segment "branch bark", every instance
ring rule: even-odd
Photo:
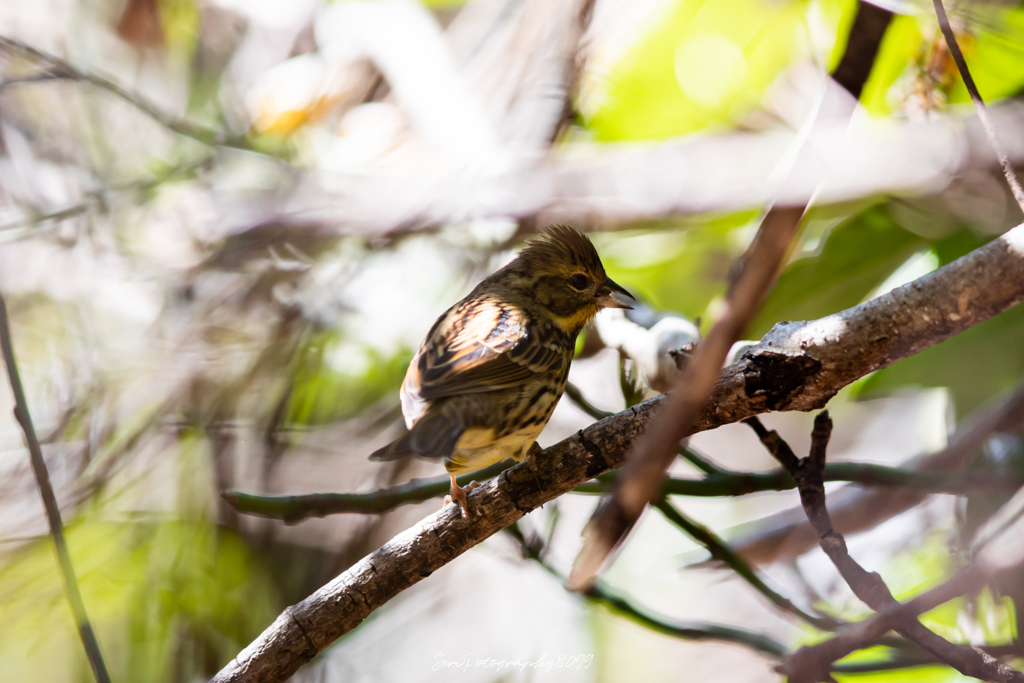
[[[819,320],[778,324],[762,341],[720,375],[713,392],[692,429],[702,431],[773,410],[807,410],[821,407],[842,388],[856,379],[938,343],[1019,303],[1024,297],[1024,228],[1023,224],[973,252],[917,280],[866,303]],[[537,460],[535,472],[520,464],[473,492],[472,508],[480,513],[465,522],[450,505],[405,531],[304,600],[286,610],[270,627],[222,670],[213,681],[282,681],[339,637],[353,629],[375,609],[536,507],[623,463],[627,451],[665,400],[657,397],[597,423],[546,450]]]

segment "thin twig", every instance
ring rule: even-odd
[[[825,466],[824,481],[849,482],[864,486],[906,489],[955,495],[968,495],[987,492],[1014,492],[1024,481],[980,472],[918,471],[865,463],[835,463]],[[757,492],[790,490],[798,487],[785,468],[762,473],[742,472],[724,472],[699,479],[669,477],[662,485],[662,494],[699,497],[741,496]],[[617,472],[611,472],[574,489],[575,493],[599,494],[607,492],[611,483],[619,476]]]
[[[980,122],[985,131],[989,143],[998,159],[1005,178],[1020,209],[1024,213],[1024,192],[1018,179],[1014,168],[996,135],[988,110],[976,86],[950,24],[942,0],[933,0],[938,22],[946,43],[962,77],[966,88],[975,107]]]
[[[745,420],[773,456],[786,468],[797,483],[802,504],[808,519],[818,534],[820,546],[858,598],[876,612],[899,605],[878,573],[866,571],[849,553],[843,536],[835,531],[826,507],[823,474],[832,424],[827,412],[823,411],[816,416],[812,433],[810,456],[798,459],[787,443],[774,431],[768,431],[756,417]],[[1024,682],[1024,676],[980,650],[952,643],[930,630],[913,617],[890,624],[896,631],[938,659],[966,675],[988,680]],[[793,683],[813,683],[830,680],[829,671],[836,660],[811,656],[822,651],[803,648],[787,662],[782,669]]]
[[[11,87],[55,81],[60,80],[67,80],[67,76],[61,72],[55,71],[51,71],[24,77],[16,77],[0,81],[0,92]]]
[[[137,179],[88,192],[81,201],[51,212],[35,212],[23,218],[0,224],[0,244],[12,242],[34,233],[28,229],[49,221],[60,221],[75,217],[87,212],[94,206],[103,207],[106,203],[105,195],[114,193],[129,192],[145,193],[165,182],[186,177],[193,172],[205,168],[215,157],[217,152],[211,152],[205,156],[168,167],[149,177]]]
[[[844,622],[830,617],[812,614],[803,610],[765,583],[753,568],[729,548],[727,544],[709,529],[684,515],[663,497],[655,506],[666,518],[707,549],[713,558],[726,564],[736,573],[780,610],[796,616],[819,629],[831,631],[839,627]]]
[[[615,413],[598,408],[588,401],[583,395],[579,388],[569,381],[564,390],[564,394],[585,413],[596,420],[600,420],[615,414]]]
[[[320,493],[289,495],[267,495],[228,491],[221,495],[237,512],[281,520],[288,524],[296,524],[306,519],[344,513],[380,514],[400,506],[442,497],[448,493],[450,485],[447,475],[425,479],[415,479],[405,483],[364,493]],[[908,489],[934,493],[961,495],[990,492],[1013,492],[1023,483],[1011,477],[997,477],[981,472],[935,472],[910,470],[863,463],[838,463],[825,466],[824,481],[852,482],[865,486]],[[720,471],[700,479],[669,477],[662,485],[662,494],[696,497],[741,496],[757,492],[792,490],[797,487],[792,478],[783,468],[761,473]],[[607,494],[618,476],[612,472],[576,487],[572,492],[584,494]],[[474,480],[482,482],[492,478],[511,466],[512,462],[504,461],[483,470],[459,477],[462,486]]]
[[[86,653],[97,683],[111,683],[98,643],[82,598],[66,542],[59,508],[29,411],[14,354],[8,313],[4,297],[0,293],[0,342],[15,403],[14,414],[24,433],[30,456],[31,463],[44,506],[68,601]]]
[[[306,519],[342,513],[380,514],[400,506],[442,497],[450,491],[450,481],[448,475],[426,479],[414,479],[405,483],[365,493],[319,493],[300,495],[266,496],[235,491],[222,492],[222,498],[238,512],[279,519],[288,524],[296,524]],[[489,467],[457,478],[459,485],[464,486],[474,480],[484,482],[496,476],[513,465],[515,461],[505,460]]]
[[[786,647],[766,634],[713,623],[699,622],[675,622],[666,617],[654,614],[606,588],[598,581],[582,592],[588,599],[608,607],[618,614],[659,633],[688,640],[729,642],[739,644],[776,659],[782,659],[788,654]]]
[[[273,156],[267,150],[256,148],[245,135],[235,135],[209,128],[173,115],[163,110],[142,95],[101,76],[82,71],[72,65],[67,61],[17,40],[0,35],[0,48],[19,53],[52,67],[51,78],[41,79],[37,82],[60,80],[87,82],[114,95],[135,107],[169,130],[207,145],[228,147]]]
[[[944,448],[937,451],[920,453],[901,464],[903,469],[919,472],[936,472],[946,479],[968,478],[980,474],[967,466],[993,432],[1018,432],[1024,425],[1024,381],[1007,397],[998,397],[962,420]],[[817,536],[808,524],[801,508],[797,507],[774,514],[760,520],[753,530],[742,531],[730,537],[734,549],[754,564],[769,564],[781,558],[798,556],[817,545]],[[836,529],[847,535],[869,529],[921,502],[930,491],[908,485],[898,492],[877,488],[854,490],[846,486],[830,495],[829,512]],[[826,464],[825,481],[831,481],[829,474],[845,464]]]
[[[582,593],[588,601],[606,607],[615,613],[658,633],[686,640],[727,642],[742,645],[778,661],[783,661],[789,653],[784,645],[767,634],[706,622],[678,622],[638,606],[632,601],[599,581]],[[544,541],[533,535],[528,539],[517,521],[503,530],[518,544],[525,558],[535,561],[562,584],[567,579],[544,559]]]
[[[709,475],[732,474],[729,471],[717,466],[707,458],[687,445],[683,442],[677,449],[677,454],[682,457],[695,467],[700,470]]]

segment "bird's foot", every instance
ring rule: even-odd
[[[450,475],[451,482],[450,495],[446,496],[444,501],[444,505],[448,505],[455,502],[459,505],[462,518],[469,519],[469,510],[467,494],[472,491],[481,486],[477,481],[472,481],[464,487],[459,487],[457,483],[454,475]]]

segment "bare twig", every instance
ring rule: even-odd
[[[1018,432],[1024,425],[1024,382],[1007,398],[1000,397],[991,405],[985,405],[966,418],[950,438],[946,447],[938,451],[915,456],[901,465],[904,469],[919,472],[933,472],[946,479],[977,476],[977,472],[964,470],[970,461],[993,432]],[[914,506],[936,489],[907,485],[900,491],[844,487],[830,494],[829,510],[835,527],[840,533],[849,534],[868,529]],[[782,556],[798,556],[817,544],[817,536],[808,524],[801,508],[795,508],[771,515],[759,521],[755,529],[730,537],[735,550],[750,562],[764,564],[773,562]],[[828,464],[825,471],[825,481],[839,481],[829,475],[847,464]]]
[[[1014,169],[996,134],[986,106],[977,88],[949,22],[942,0],[932,0],[942,34],[963,79],[966,88],[974,105],[980,122],[985,131],[989,143],[997,157],[1006,180],[1019,207],[1024,213],[1024,192]]]
[[[591,417],[597,420],[601,420],[614,414],[613,412],[603,410],[590,403],[583,395],[579,388],[569,381],[565,388],[564,393],[573,403]]]
[[[405,483],[365,493],[318,493],[302,495],[266,496],[230,491],[222,493],[223,499],[239,512],[283,520],[287,524],[296,524],[306,519],[342,513],[380,514],[400,506],[442,497],[450,491],[450,481],[448,475],[426,479],[414,479]],[[457,478],[460,486],[465,486],[473,480],[484,482],[496,476],[513,465],[514,461],[505,460],[482,470]]]
[[[29,411],[14,354],[8,313],[4,297],[0,293],[0,344],[15,402],[14,414],[24,433],[30,456],[31,463],[44,506],[68,601],[85,650],[97,683],[109,683],[110,679],[98,643],[82,598],[66,542],[59,508]]]
[[[295,524],[310,518],[346,513],[380,514],[400,506],[442,497],[448,493],[450,485],[447,475],[426,479],[417,479],[401,484],[364,493],[320,493],[289,495],[266,495],[232,491],[223,492],[221,497],[239,512],[281,520],[288,524]],[[826,465],[824,481],[854,482],[863,486],[903,489],[931,493],[966,495],[974,493],[1015,491],[1023,482],[1007,476],[994,476],[981,472],[930,472],[896,468],[864,463],[838,463]],[[700,479],[670,477],[663,482],[661,494],[697,497],[741,496],[756,492],[789,490],[797,487],[791,476],[783,468],[767,472],[717,472]],[[608,473],[573,489],[574,493],[607,494],[616,478],[615,473]],[[483,482],[496,476],[514,463],[506,461],[459,478],[461,486],[473,480]]]
[[[765,583],[751,566],[729,548],[727,544],[709,529],[685,516],[663,497],[655,506],[674,524],[706,548],[714,559],[722,561],[779,609],[793,615],[822,630],[834,630],[844,622],[827,616],[812,614],[803,610]]]
[[[26,56],[35,61],[48,65],[50,69],[45,78],[39,77],[31,82],[43,82],[61,80],[86,82],[112,94],[135,107],[171,131],[197,141],[205,145],[229,147],[262,154],[269,154],[267,150],[255,147],[245,135],[235,135],[212,129],[173,115],[163,110],[142,95],[101,76],[81,71],[63,59],[11,38],[0,36],[0,48]]]
[[[774,431],[768,431],[756,417],[744,421],[753,428],[764,445],[789,472],[797,483],[802,504],[808,519],[818,534],[819,544],[858,598],[876,611],[899,605],[878,573],[868,572],[850,556],[843,536],[835,532],[826,507],[823,474],[832,423],[825,411],[815,418],[809,457],[798,459],[785,441]],[[1024,676],[980,650],[951,643],[928,629],[914,618],[890,623],[899,633],[920,647],[964,674],[987,680],[1024,682]],[[793,683],[814,683],[831,679],[829,672],[835,659],[817,659],[807,656],[806,649],[801,656],[792,658],[783,668]]]
[[[58,71],[50,71],[23,77],[18,77],[6,79],[0,82],[0,92],[9,88],[18,86],[63,80],[67,80],[67,76]]]
[[[678,454],[696,468],[709,475],[728,474],[731,473],[718,466],[688,445],[681,444],[678,449]]]
[[[0,224],[0,244],[14,241],[36,233],[30,228],[49,221],[61,221],[84,214],[94,207],[102,209],[106,204],[106,194],[126,192],[136,192],[142,194],[164,183],[185,177],[209,165],[216,155],[216,151],[199,158],[170,166],[151,176],[113,185],[86,193],[83,200],[60,209],[44,213],[33,213],[23,218]]]
[[[603,606],[615,613],[656,632],[685,640],[726,642],[742,645],[778,661],[783,661],[788,654],[787,648],[780,642],[765,634],[715,623],[699,622],[680,622],[652,612],[638,605],[632,600],[598,581],[581,594],[591,602]],[[505,532],[519,545],[524,557],[535,561],[561,583],[565,583],[565,577],[544,559],[544,541],[535,536],[527,538],[517,522],[505,528]]]
[[[739,644],[776,659],[783,659],[787,653],[786,647],[766,634],[723,625],[701,622],[675,622],[664,616],[655,614],[634,604],[629,600],[604,587],[601,582],[597,582],[582,592],[586,597],[599,604],[605,605],[617,613],[635,622],[659,633],[688,640],[729,642]]]

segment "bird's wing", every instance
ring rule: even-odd
[[[491,299],[475,299],[458,303],[439,319],[425,341],[414,361],[416,389],[421,398],[429,400],[456,395],[485,392],[522,385],[540,375],[561,370],[568,361],[564,342],[560,344],[553,329],[531,320],[516,306]]]

